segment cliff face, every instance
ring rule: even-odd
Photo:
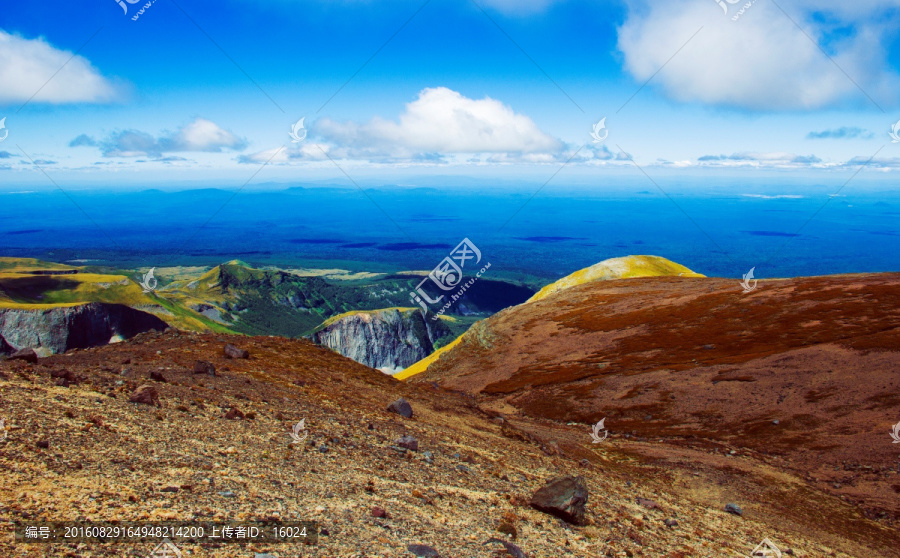
[[[439,320],[435,322],[424,318],[418,309],[394,308],[381,310],[349,313],[335,318],[326,323],[325,327],[311,335],[312,340],[358,362],[390,374],[394,374],[432,353],[435,341],[449,333],[449,329]]]
[[[169,327],[165,322],[153,315],[120,304],[91,303],[79,306],[42,309],[0,309],[0,352],[7,353],[24,348],[43,349],[47,352],[55,354],[76,348],[85,348],[104,345],[113,340],[127,339],[139,333],[151,330],[161,331]]]

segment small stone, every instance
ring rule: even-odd
[[[434,454],[430,451],[426,451],[423,453],[424,461],[429,464],[433,464],[434,460]]]
[[[588,492],[583,476],[568,476],[555,479],[549,482],[535,493],[529,503],[532,508],[559,518],[569,523],[578,525],[584,523],[585,506],[588,498]]]
[[[150,379],[154,381],[165,383],[168,381],[165,377],[161,372],[157,371],[151,371],[150,375]]]
[[[179,491],[179,487],[173,486],[169,486],[159,490],[162,492],[175,493]]]
[[[130,401],[133,403],[159,406],[159,397],[156,388],[151,385],[144,384],[135,389],[130,396]]]
[[[460,472],[467,473],[471,471],[471,469],[464,465],[460,464],[456,466],[456,469],[460,471]]]
[[[44,449],[48,449],[49,447],[49,440],[41,440],[36,443],[37,448]]]
[[[219,495],[226,498],[234,498],[237,496],[232,492],[233,491],[228,490],[224,491],[218,492]]]
[[[323,444],[317,448],[318,451],[323,454],[328,452],[329,450],[328,446],[324,444]]]
[[[418,451],[418,441],[414,437],[410,436],[403,436],[396,441],[396,445],[407,449],[413,451]]]
[[[725,511],[738,516],[742,516],[743,512],[741,508],[737,505],[732,503],[728,503],[725,507]]]
[[[385,518],[389,520],[390,516],[387,511],[380,507],[376,506],[371,509],[371,516],[378,518]]]
[[[239,420],[244,418],[244,413],[238,409],[233,406],[224,416],[225,419],[232,420]]]
[[[581,459],[578,464],[582,467],[590,467],[591,464],[589,460],[585,459]]]
[[[636,500],[637,504],[648,509],[661,509],[661,506],[656,502],[652,500],[638,497]]]
[[[408,450],[406,448],[393,445],[390,446],[390,450],[391,449],[401,454],[405,454]]]
[[[245,359],[249,358],[249,352],[245,350],[239,348],[231,344],[225,344],[223,351],[226,358],[237,359]]]
[[[70,385],[78,383],[78,379],[74,373],[68,370],[62,369],[64,370],[55,370],[51,371],[51,378],[55,378],[55,385],[63,387],[69,387]]]
[[[772,424],[775,425],[779,425],[780,423],[781,422],[777,419],[776,419],[772,421]]]
[[[666,519],[664,523],[667,527],[674,527],[678,526],[678,521],[674,519]]]
[[[426,545],[418,544],[411,544],[407,546],[407,550],[414,555],[420,558],[440,558],[440,556],[436,549],[432,547]]]
[[[23,348],[9,355],[8,360],[22,360],[26,362],[33,363],[38,363],[38,356],[36,352],[31,348]]]
[[[527,558],[527,555],[517,546],[511,543],[495,538],[491,538],[483,544],[502,544],[506,550],[506,553],[514,558]]]
[[[193,374],[206,374],[211,376],[215,376],[216,374],[215,368],[213,364],[207,361],[197,360],[193,366]]]
[[[408,419],[413,417],[413,411],[411,405],[402,397],[395,401],[388,406],[387,410],[394,413],[398,414]]]

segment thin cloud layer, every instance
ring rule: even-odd
[[[854,139],[858,138],[865,139],[870,139],[874,137],[874,133],[858,127],[841,127],[836,129],[832,129],[815,132],[811,132],[807,135],[807,139]]]
[[[164,153],[175,152],[199,152],[218,153],[227,149],[238,151],[246,148],[246,141],[238,137],[230,131],[223,129],[213,122],[202,118],[197,118],[174,133],[158,137],[139,130],[124,130],[115,132],[102,141],[98,141],[86,135],[82,134],[70,141],[69,147],[86,146],[94,146],[99,147],[104,157],[153,157],[160,158]]]
[[[117,88],[111,80],[105,77],[85,58],[57,48],[42,39],[26,39],[0,30],[0,103],[23,103],[27,101],[58,104],[67,103],[102,103],[115,100],[118,94]]]

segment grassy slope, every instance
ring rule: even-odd
[[[0,258],[0,284],[3,288],[0,294],[0,308],[35,310],[69,307],[95,302],[127,305],[156,315],[171,325],[182,329],[200,331],[231,332],[228,328],[209,319],[172,300],[155,293],[144,293],[140,285],[126,275],[109,273],[82,273],[82,268],[24,258]],[[71,275],[32,275],[33,271],[80,271]]]

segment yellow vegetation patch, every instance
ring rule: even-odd
[[[417,362],[396,374],[393,377],[399,380],[405,380],[415,375],[425,371],[432,363],[436,361],[446,352],[447,352],[460,343],[464,335],[457,338],[452,342],[423,359]]]
[[[592,266],[575,272],[543,288],[530,298],[528,302],[540,300],[558,291],[593,281],[597,281],[644,277],[669,276],[696,277],[705,277],[684,266],[661,257],[649,255],[633,255],[629,256],[608,259]]]

